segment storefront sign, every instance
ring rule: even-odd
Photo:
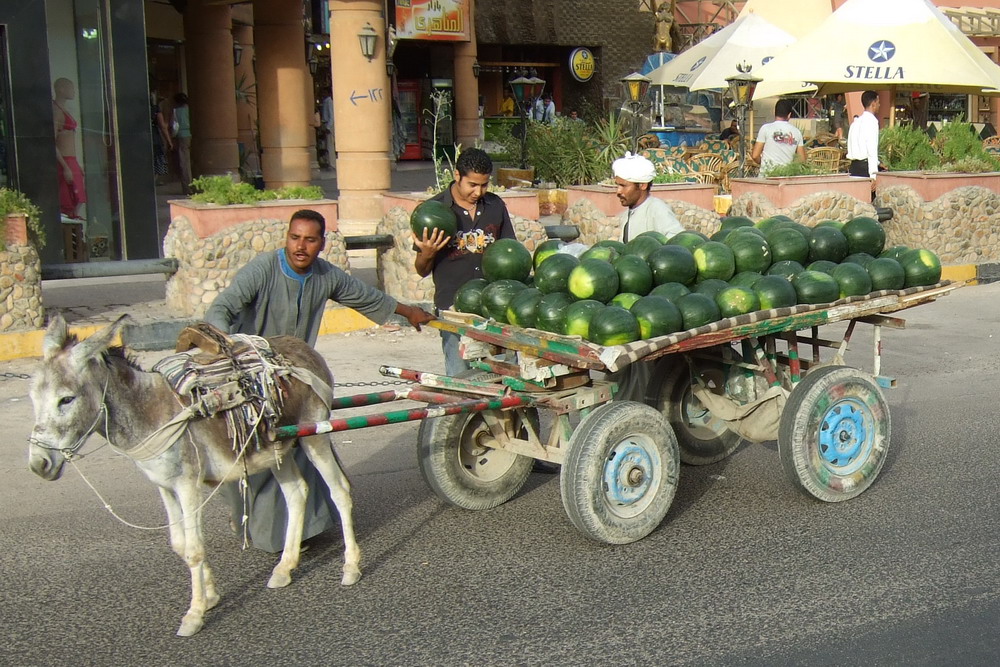
[[[407,39],[442,41],[470,41],[469,29],[469,5],[467,0],[396,0],[396,33],[398,38]]]
[[[576,81],[583,82],[589,81],[593,76],[595,72],[595,63],[593,55],[591,51],[583,46],[575,49],[570,55],[569,62],[570,70],[573,77]]]

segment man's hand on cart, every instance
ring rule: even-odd
[[[395,309],[395,313],[406,318],[411,325],[420,332],[421,326],[435,319],[434,315],[414,306],[399,303]]]

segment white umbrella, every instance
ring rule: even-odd
[[[751,65],[754,73],[765,63],[796,40],[793,36],[755,13],[746,13],[731,24],[708,37],[650,73],[653,84],[687,88],[691,90],[724,89],[728,87],[727,78],[737,73],[737,65],[744,63]]]
[[[756,74],[765,80],[755,90],[755,98],[810,90],[809,84],[816,84],[818,94],[898,88],[923,91],[983,94],[984,90],[1000,94],[1000,66],[994,63],[928,0],[848,0],[818,27],[778,55]]]

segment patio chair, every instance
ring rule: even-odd
[[[983,140],[982,145],[986,152],[992,155],[996,155],[1000,154],[1000,136],[994,135]]]
[[[658,170],[663,171],[663,166],[673,158],[666,149],[661,147],[662,148],[648,148],[640,150],[638,154],[649,159]]]
[[[821,169],[824,169],[834,173],[839,172],[842,158],[842,154],[839,148],[825,146],[808,149],[807,154],[807,163]]]
[[[637,145],[640,150],[646,149],[659,148],[661,144],[660,138],[656,134],[648,133],[639,137],[637,141]]]
[[[689,164],[680,157],[670,157],[665,161],[663,171],[670,173],[689,174],[693,173],[693,170]]]
[[[700,146],[703,152],[712,153],[717,153],[726,150],[731,150],[728,142],[724,140],[715,138],[717,139],[706,139]]]
[[[708,152],[695,154],[690,158],[689,163],[693,171],[709,171],[717,174],[721,169],[724,162],[723,158],[719,154]]]

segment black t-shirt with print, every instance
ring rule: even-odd
[[[482,254],[490,243],[500,238],[515,238],[514,230],[505,204],[500,197],[492,193],[487,193],[477,202],[475,220],[471,218],[468,212],[454,201],[450,186],[431,199],[450,205],[458,220],[458,234],[435,257],[432,272],[435,289],[435,306],[439,309],[451,309],[457,289],[468,280],[482,277]]]

